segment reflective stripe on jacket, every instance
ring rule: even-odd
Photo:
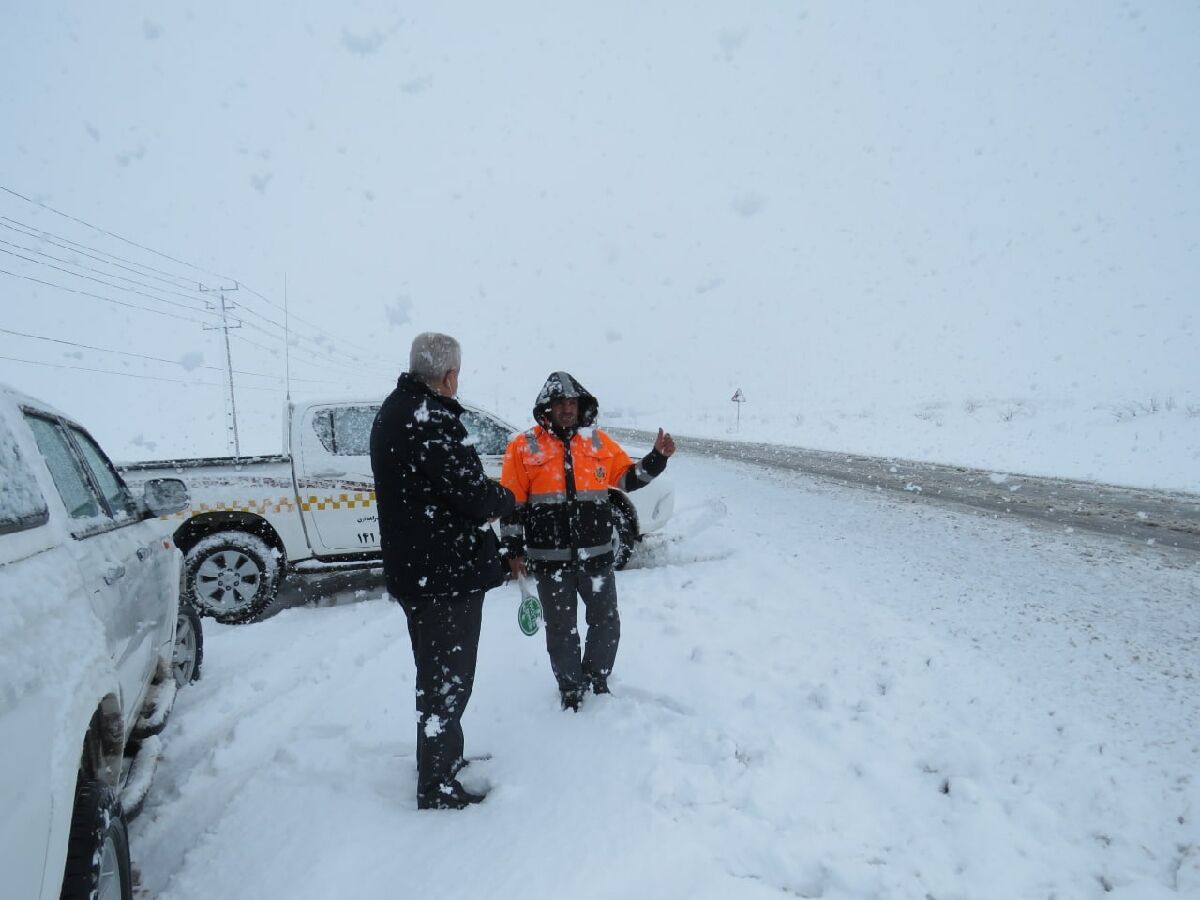
[[[512,492],[517,503],[516,518],[501,528],[511,553],[526,556],[535,570],[577,565],[587,571],[598,571],[613,564],[613,521],[609,500],[609,488],[636,489],[654,478],[641,464],[635,465],[617,442],[598,429],[585,429],[574,433],[568,442],[539,425],[515,437],[507,447],[500,482]]]

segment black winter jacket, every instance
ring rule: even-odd
[[[440,396],[411,374],[404,373],[376,416],[371,433],[370,449],[379,517],[380,544],[389,594],[397,598],[440,597],[485,591],[501,583],[505,575],[495,534],[487,521],[510,514],[515,504],[511,492],[486,476],[475,448],[463,444],[468,435],[459,418],[464,409],[452,398]]]

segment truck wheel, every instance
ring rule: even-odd
[[[279,585],[281,571],[276,552],[257,536],[242,531],[224,531],[207,536],[191,548],[185,556],[184,569],[184,596],[198,613],[210,616],[222,623],[239,623],[252,619],[263,611],[273,600]]]
[[[117,792],[111,787],[81,777],[77,790],[69,833],[67,859],[61,894],[62,900],[85,900],[90,897],[105,900],[132,900],[132,882],[126,821]]]
[[[613,538],[615,549],[614,565],[616,569],[623,569],[627,564],[634,550],[637,540],[637,531],[634,518],[626,508],[623,502],[615,499],[610,501],[613,521]]]
[[[203,638],[200,617],[188,602],[181,598],[179,606],[172,661],[172,668],[177,687],[181,687],[194,682],[200,678],[203,655]]]

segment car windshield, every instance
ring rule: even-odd
[[[510,439],[516,430],[501,421],[476,410],[464,410],[461,420],[469,435],[468,441],[472,444],[480,455],[503,455]]]

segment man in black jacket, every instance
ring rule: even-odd
[[[477,451],[465,443],[467,432],[460,420],[463,408],[456,400],[462,349],[452,336],[424,332],[413,340],[409,368],[376,415],[371,434],[371,456],[379,514],[380,543],[388,592],[405,610],[416,668],[418,803],[419,809],[460,809],[484,798],[465,789],[455,776],[464,764],[461,719],[472,692],[485,591],[502,583],[504,573],[497,540],[489,522],[512,512],[513,494],[485,476]]]

